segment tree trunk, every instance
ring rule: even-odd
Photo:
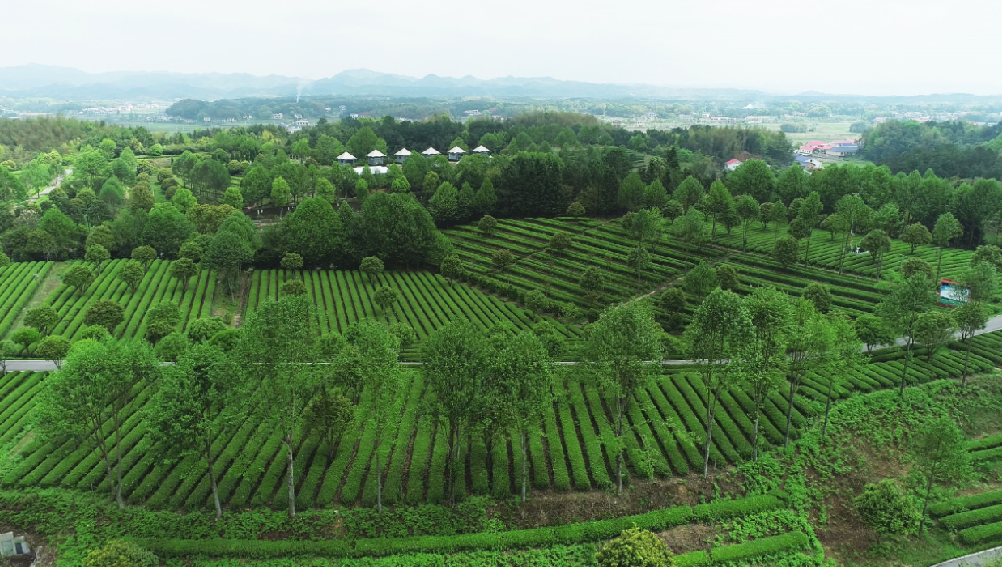
[[[971,352],[973,335],[967,338],[967,347],[964,360],[964,364],[962,378],[962,386],[966,386],[966,379],[968,370],[969,358]]]
[[[805,266],[809,266],[809,253],[811,242],[811,237],[809,236],[807,240],[807,245],[805,255]]]
[[[822,439],[824,439],[826,435],[827,426],[829,422],[829,417],[831,405],[831,396],[833,385],[833,380],[830,376],[828,383],[828,387],[826,399],[826,404],[825,417],[822,432]]]
[[[703,473],[705,479],[708,475],[708,469],[710,457],[710,451],[712,436],[713,413],[708,404],[707,409],[706,438],[706,441],[704,451],[704,464]]]
[[[375,472],[377,476],[377,505],[378,513],[382,514],[381,492],[382,494],[382,478],[380,462],[380,457],[378,449],[375,456],[376,463],[376,467]]]
[[[758,458],[758,447],[759,427],[760,411],[756,409],[755,419],[754,419],[753,442],[753,461],[757,462]],[[755,407],[757,408],[757,402]]]
[[[617,479],[618,493],[621,494],[623,489],[622,476],[623,454],[623,449],[618,443],[617,448]],[[622,440],[623,407],[624,403],[622,398],[617,398],[617,412],[618,410],[616,437],[617,435],[617,442]]]
[[[110,455],[107,451],[104,440],[100,435],[101,429],[99,425],[95,430],[94,437],[102,454],[102,457],[105,463],[107,478],[112,491],[115,492],[115,485],[113,471],[113,467]],[[120,508],[124,507],[120,499],[116,498],[116,502]]]
[[[742,252],[746,252],[747,246],[747,222],[742,222],[742,231],[743,241]]]
[[[294,467],[293,444],[293,433],[290,427],[289,431],[286,435],[286,441],[288,460],[288,487],[289,509],[289,517],[294,518],[296,514],[295,488],[294,479]]]
[[[114,422],[115,426],[115,441],[116,465],[116,482],[113,488],[115,495],[115,499],[120,509],[124,509],[125,505],[122,496],[122,459],[120,445],[121,429],[121,425],[116,411]]]
[[[523,504],[526,500],[527,496],[527,450],[526,435],[524,431],[520,433],[520,440],[522,459],[522,485],[521,494]]]
[[[715,241],[715,235],[716,219],[716,215],[714,215],[713,218],[711,232],[711,242]]]
[[[205,440],[206,458],[213,497],[214,505],[216,512],[216,519],[218,520],[222,518],[222,511],[218,493],[217,483],[214,471],[214,463],[211,451],[211,444],[207,435]]]
[[[790,396],[789,394],[785,433],[784,440],[784,448],[788,447],[792,422],[793,399],[795,394],[795,388],[792,382],[790,385]]]
[[[940,279],[941,270],[942,252],[942,247],[939,247],[938,250],[936,277],[936,279]]]
[[[905,361],[904,361],[902,378],[900,386],[899,397],[903,399],[906,383],[907,372],[911,358],[911,347],[912,341],[910,337],[906,344],[906,350]]]
[[[924,500],[921,516],[919,530],[920,535],[924,526],[929,498],[931,490],[933,483],[933,479],[932,475],[929,475],[926,494]]]
[[[839,272],[840,276],[843,272],[844,260],[845,255],[847,251],[849,241],[851,233],[851,230],[846,233],[846,234],[841,247],[841,252],[839,262]]]

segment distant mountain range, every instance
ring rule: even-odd
[[[560,80],[549,77],[507,77],[484,80],[469,76],[457,78],[429,75],[419,78],[360,69],[344,71],[329,78],[313,80],[277,75],[259,76],[235,73],[184,74],[180,73],[127,71],[92,74],[74,68],[30,64],[0,68],[0,96],[44,97],[70,101],[120,100],[191,98],[205,100],[248,97],[322,96],[326,95],[454,98],[465,96],[620,99],[624,98],[750,100],[781,99],[817,100],[850,99],[970,100],[974,94],[946,94],[911,97],[878,97],[827,94],[816,91],[806,91],[794,96],[780,95],[754,90],[730,88],[692,88],[661,86],[646,84],[607,84]]]
[[[159,98],[194,98],[206,100],[255,96],[334,95],[371,95],[417,97],[494,96],[498,97],[607,98],[639,97],[648,98],[701,98],[748,99],[769,95],[759,91],[736,89],[673,88],[642,84],[604,84],[559,80],[548,77],[534,78],[507,77],[485,80],[469,76],[458,78],[430,75],[420,78],[381,73],[365,69],[348,70],[329,78],[313,80],[278,75],[258,76],[247,74],[187,74],[163,72],[115,72],[92,74],[73,68],[31,64],[14,67],[0,67],[0,95],[27,97],[47,97],[69,100]]]

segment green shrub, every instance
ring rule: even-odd
[[[675,562],[666,545],[652,532],[634,527],[622,532],[620,536],[609,541],[600,548],[596,555],[596,561],[600,567],[675,567]]]
[[[879,533],[885,535],[901,535],[914,533],[920,519],[920,514],[913,502],[892,479],[885,479],[876,484],[866,484],[863,493],[854,500],[857,510],[868,525]]]

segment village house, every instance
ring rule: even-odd
[[[472,152],[474,155],[478,155],[489,156],[491,151],[487,148],[481,145],[473,149]]]
[[[353,167],[356,157],[346,151],[337,157],[338,164],[342,166],[347,165],[352,165]]]
[[[383,161],[385,156],[383,153],[378,150],[373,150],[367,154],[368,164],[371,166],[383,165]]]
[[[725,163],[725,169],[728,171],[733,171],[742,164],[742,161],[735,159],[731,159]]]
[[[430,159],[436,156],[441,155],[441,153],[433,148],[434,147],[430,147],[421,153],[424,157]]]
[[[451,161],[458,161],[462,158],[465,151],[457,146],[452,148],[448,152],[448,159]]]
[[[410,157],[410,152],[406,148],[402,148],[402,149],[395,153],[396,163],[400,164],[404,164],[406,160]]]

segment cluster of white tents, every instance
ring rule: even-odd
[[[387,156],[378,150],[373,150],[366,155],[371,173],[387,173],[388,169],[384,164],[384,160]],[[449,161],[459,161],[467,151],[457,146],[447,151]],[[336,158],[339,164],[354,166],[357,158],[346,151]],[[396,164],[403,164],[411,155],[411,151],[403,148],[394,154]],[[420,152],[425,158],[432,158],[442,154],[432,147]],[[489,156],[491,151],[482,145],[472,150],[471,154]],[[354,167],[355,172],[361,174],[364,169],[364,167]]]

